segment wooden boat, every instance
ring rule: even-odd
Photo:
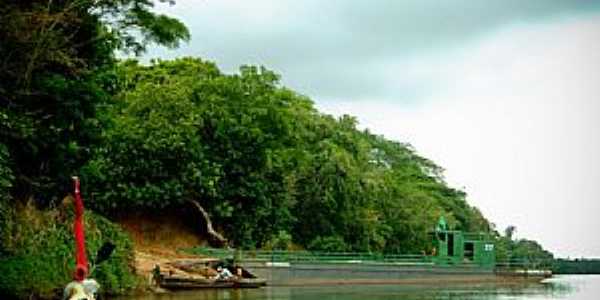
[[[205,278],[192,277],[176,276],[168,276],[162,278],[160,282],[160,287],[170,290],[200,289],[205,288],[234,288],[234,281],[228,281]]]
[[[224,263],[219,260],[203,260],[174,262],[169,265],[176,266],[180,270],[184,270],[183,274],[163,273],[158,268],[155,280],[161,288],[172,290],[199,289],[206,288],[257,288],[266,285],[266,279],[255,277],[255,275],[240,267],[236,267],[239,271],[238,276],[233,276],[226,279],[220,278],[207,274],[206,270],[211,269],[210,265],[223,265]]]
[[[163,278],[160,283],[160,287],[170,290],[183,290],[192,289],[215,288],[258,288],[266,285],[266,280],[258,278],[234,278],[225,280],[215,279],[201,278],[178,276],[169,276]]]
[[[264,286],[266,286],[266,279],[260,278],[237,278],[233,280],[234,284],[234,287],[239,288],[258,288]]]

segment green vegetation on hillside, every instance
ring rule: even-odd
[[[75,263],[73,258],[75,245],[72,230],[73,211],[69,202],[69,207],[41,211],[32,207],[20,207],[16,209],[10,225],[10,239],[6,239],[6,234],[2,245],[3,254],[0,258],[0,273],[3,277],[0,281],[0,296],[4,299],[28,296],[38,296],[50,298],[60,294],[65,284],[71,281]],[[108,260],[94,268],[91,275],[101,283],[105,293],[117,294],[132,288],[136,283],[131,264],[133,257],[133,245],[125,233],[116,225],[104,218],[88,211],[85,216],[86,222],[86,244],[90,261],[94,260],[96,252],[104,242],[110,242],[117,246],[115,251]]]
[[[190,38],[184,25],[174,19],[151,13],[152,0],[121,0],[117,1],[71,0],[58,1],[38,0],[31,1],[5,0],[0,7],[0,140],[7,146],[15,180],[12,189],[15,198],[22,199],[32,196],[41,204],[46,205],[58,202],[70,186],[70,178],[89,157],[90,152],[101,130],[96,112],[97,107],[110,99],[111,90],[106,88],[102,70],[114,67],[116,50],[139,52],[151,41],[175,47],[180,40]]]
[[[525,239],[515,239],[514,234],[516,230],[516,227],[511,225],[506,228],[503,235],[496,233],[495,247],[496,251],[496,261],[500,266],[523,265],[535,268],[548,268],[552,267],[554,257],[552,253],[546,250],[536,241]]]
[[[79,173],[81,165],[88,161],[94,145],[98,143],[102,130],[98,108],[111,101],[113,95],[104,72],[116,66],[115,51],[120,50],[140,53],[151,42],[177,47],[178,42],[190,38],[187,29],[177,20],[150,12],[154,1],[146,0],[63,0],[59,1],[37,0],[28,1],[4,0],[0,6],[0,274],[0,299],[24,298],[29,299],[42,295],[51,295],[54,289],[62,288],[71,278],[73,254],[72,219],[55,216],[61,200],[71,189],[70,177]],[[121,292],[132,285],[131,255],[128,237],[106,219],[89,215],[86,219],[86,225],[90,230],[87,241],[89,250],[94,250],[100,240],[112,239],[119,247],[114,257],[98,270],[96,276],[108,292]]]
[[[106,122],[101,144],[92,151],[92,157],[82,170],[88,194],[93,196],[95,209],[107,214],[142,209],[150,211],[195,200],[210,212],[214,220],[232,240],[234,246],[249,248],[264,247],[282,235],[289,235],[296,245],[316,250],[369,251],[392,253],[413,253],[430,248],[428,234],[440,215],[445,215],[457,229],[472,231],[488,231],[489,224],[476,209],[466,203],[464,193],[447,186],[441,178],[441,168],[416,154],[409,145],[398,143],[356,128],[356,120],[348,115],[338,119],[320,113],[315,109],[311,100],[280,85],[276,74],[266,69],[247,66],[241,68],[239,74],[222,74],[214,64],[197,59],[187,58],[144,66],[132,61],[122,62],[114,72],[117,93],[114,103],[103,112]]]

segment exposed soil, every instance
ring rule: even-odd
[[[201,224],[197,222],[193,224],[193,217],[177,212],[168,212],[155,215],[141,214],[130,215],[116,219],[116,222],[120,224],[130,235],[135,245],[137,250],[157,250],[162,253],[174,252],[179,249],[194,247],[205,244]]]
[[[172,274],[191,277],[196,276],[176,267],[179,262],[186,261],[202,261],[208,258],[196,255],[186,254],[180,250],[205,245],[206,241],[204,240],[201,225],[198,220],[194,226],[193,222],[194,218],[183,212],[164,212],[159,215],[138,214],[117,218],[116,222],[120,224],[124,230],[128,232],[135,245],[135,264],[136,272],[151,282],[152,272],[156,265],[160,266],[160,271]]]

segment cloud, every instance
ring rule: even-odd
[[[284,74],[283,83],[311,97],[347,101],[369,97],[398,101],[414,102],[427,95],[430,87],[420,82],[412,82],[410,76],[404,76],[406,80],[392,84],[388,81],[387,66],[400,58],[406,61],[425,54],[436,55],[480,38],[504,26],[516,23],[527,23],[556,18],[562,18],[600,11],[600,1],[519,0],[472,1],[468,0],[440,1],[434,0],[412,1],[381,0],[377,1],[357,0],[305,0],[301,1],[269,0],[180,0],[175,6],[159,5],[158,10],[183,19],[192,32],[192,42],[175,51],[157,48],[151,51],[147,57],[159,56],[165,58],[186,55],[199,56],[216,61],[226,71],[233,72],[241,64],[261,64]]]
[[[600,127],[600,87],[597,83],[600,75],[600,16],[548,24],[513,26],[446,56],[427,57],[391,67],[390,74],[400,69],[438,88],[416,106],[399,105],[392,102],[378,102],[371,99],[341,102],[319,102],[320,109],[337,115],[346,113],[357,116],[363,125],[390,138],[412,143],[420,153],[445,167],[448,181],[455,186],[464,188],[469,194],[469,201],[480,208],[501,229],[510,224],[517,225],[519,236],[537,239],[561,256],[600,256],[600,239],[592,230],[599,227],[600,195],[600,137],[595,130]]]

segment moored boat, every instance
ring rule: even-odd
[[[234,280],[234,287],[241,288],[258,288],[266,285],[267,281],[263,278],[238,278]]]
[[[181,290],[211,288],[256,288],[266,285],[266,280],[255,276],[247,270],[239,266],[227,265],[225,261],[200,259],[201,260],[191,260],[175,262],[170,263],[171,266],[183,271],[176,274],[171,272],[162,272],[158,266],[154,270],[154,281],[162,288],[169,290]],[[233,269],[237,275],[231,274]],[[214,271],[216,269],[221,270],[221,272]]]
[[[175,276],[168,276],[163,278],[160,283],[160,287],[169,290],[203,289],[204,288],[258,288],[266,285],[266,280],[259,278],[242,278],[220,279],[201,278],[197,277]]]
[[[194,277],[180,276],[167,276],[162,279],[160,283],[160,287],[170,290],[198,289],[207,288],[230,288],[234,287],[233,281],[228,281],[205,278]]]

